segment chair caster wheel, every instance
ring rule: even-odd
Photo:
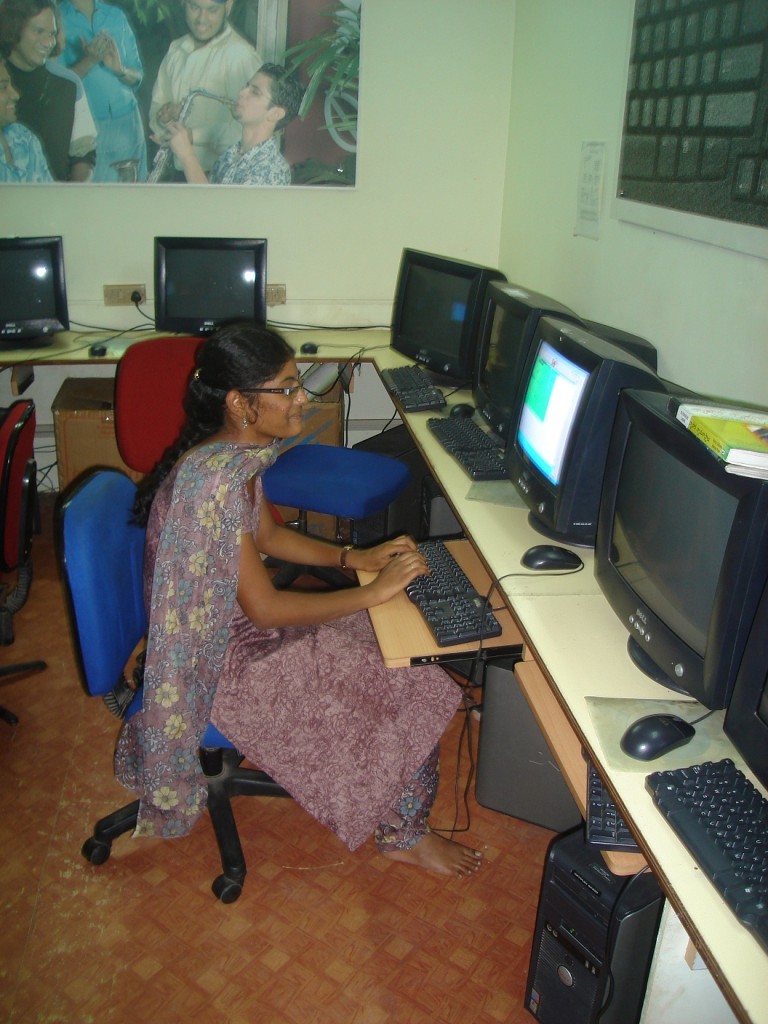
[[[100,865],[104,863],[109,859],[111,852],[111,844],[98,840],[94,837],[90,837],[84,844],[81,851],[86,860],[95,865]]]
[[[235,902],[239,897],[243,888],[242,883],[236,882],[222,874],[215,879],[212,885],[212,890],[214,894],[222,903],[227,904]]]

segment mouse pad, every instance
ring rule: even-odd
[[[483,481],[472,483],[466,495],[466,499],[522,509],[528,508],[510,481]]]
[[[724,711],[717,711],[695,725],[696,734],[689,742],[651,761],[643,761],[629,757],[621,750],[620,739],[626,729],[635,721],[647,715],[658,713],[673,714],[691,723],[708,712],[700,703],[683,700],[652,700],[587,696],[586,700],[590,716],[597,732],[605,762],[611,769],[648,774],[655,771],[681,767],[719,759],[733,754],[730,744],[723,732]]]

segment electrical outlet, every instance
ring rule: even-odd
[[[120,284],[118,285],[104,285],[103,290],[104,306],[131,306],[135,305],[134,301],[132,297],[135,292],[140,295],[139,303],[144,303],[146,300],[146,284]]]
[[[286,286],[283,284],[268,284],[266,286],[266,302],[268,306],[282,305],[286,303]]]

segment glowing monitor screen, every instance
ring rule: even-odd
[[[581,399],[590,373],[558,352],[547,341],[542,341],[531,374],[518,426],[518,443],[529,459],[554,486],[559,483],[569,440]]]

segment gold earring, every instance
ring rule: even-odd
[[[248,423],[247,417],[243,414],[242,423],[242,429],[243,431],[247,429]]]

